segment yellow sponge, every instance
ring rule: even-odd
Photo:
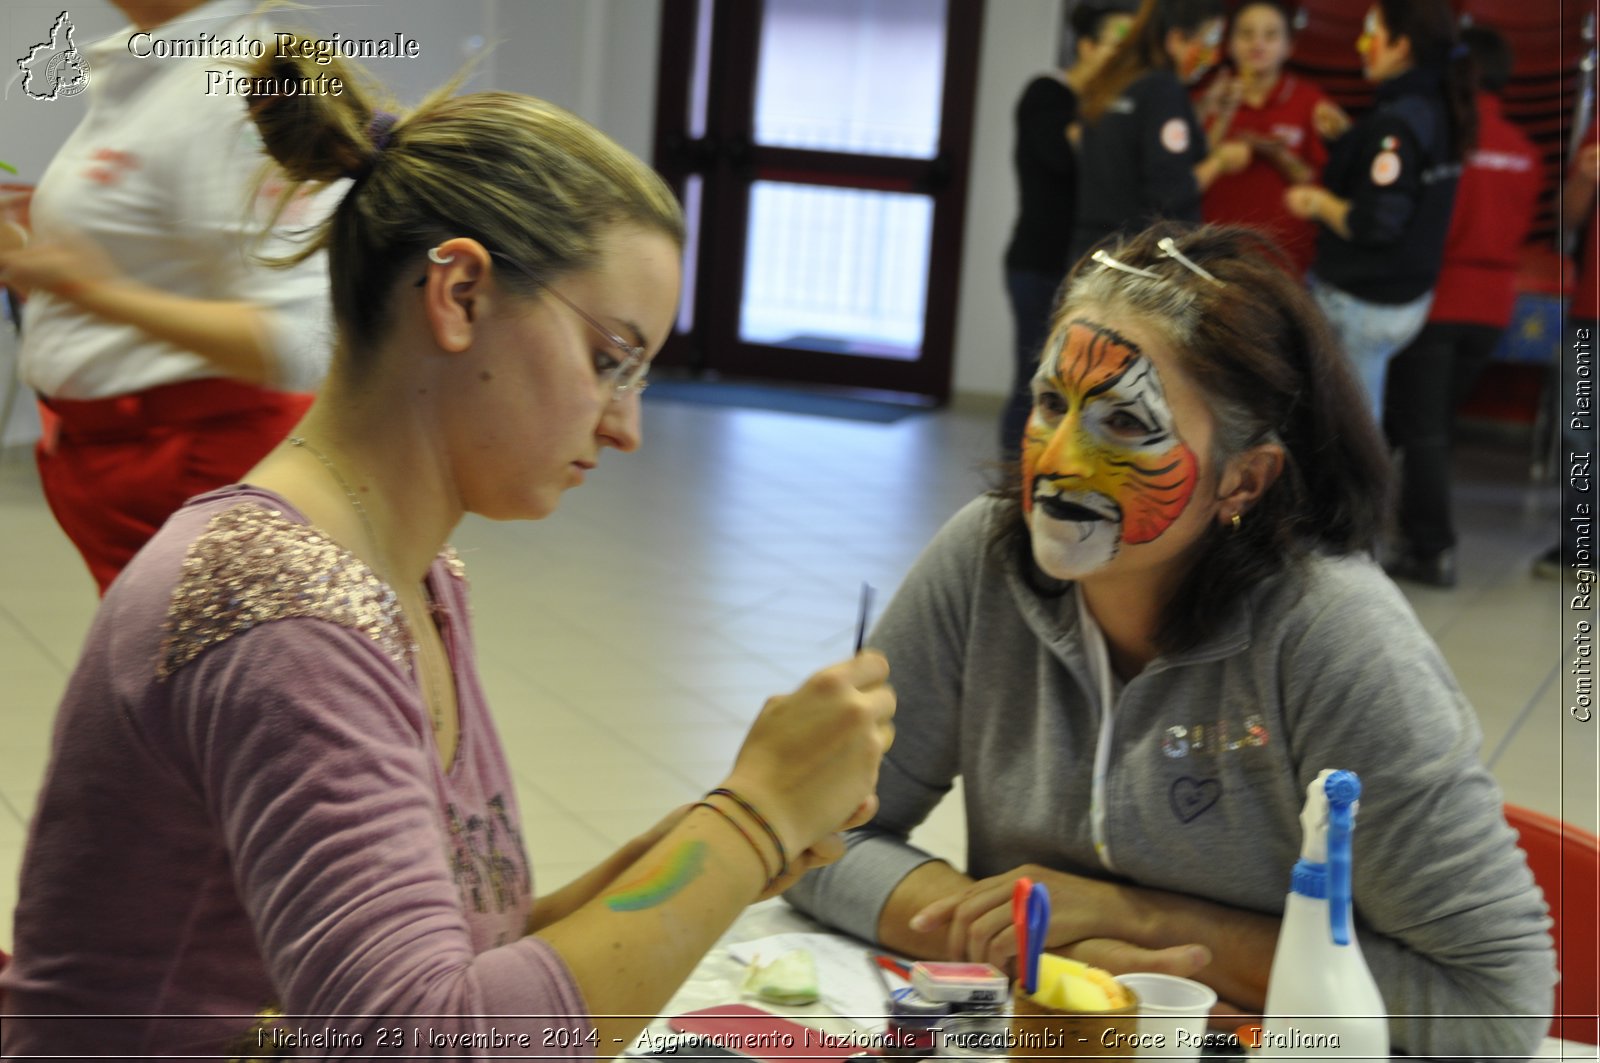
[[[1097,1012],[1115,1011],[1127,1007],[1130,999],[1125,988],[1115,981],[1109,972],[1074,960],[1046,953],[1040,956],[1038,984],[1032,998],[1040,1004],[1058,1011]]]

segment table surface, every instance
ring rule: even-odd
[[[705,1008],[743,1002],[839,1037],[867,1037],[873,1031],[862,1023],[844,1017],[823,1002],[802,1006],[783,1006],[743,996],[742,987],[748,968],[730,953],[729,946],[781,934],[826,934],[842,947],[859,951],[862,970],[866,970],[868,954],[874,950],[867,944],[830,931],[777,898],[749,907],[708,953],[662,1011],[663,1016],[675,1016]],[[1600,1060],[1596,1046],[1546,1038],[1534,1060]],[[629,1053],[639,1052],[649,1038],[659,1039],[670,1034],[665,1017],[654,1024]],[[847,1010],[857,1015],[878,1015],[883,1008],[875,999],[860,1000]],[[1243,1059],[1227,1051],[1206,1049],[1206,1060]],[[819,977],[819,983],[826,993],[828,985]]]

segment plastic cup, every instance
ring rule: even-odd
[[[1123,1008],[1107,1012],[1079,1012],[1061,1011],[1040,1005],[1018,985],[1014,984],[1008,1055],[1014,1058],[1105,1057],[1134,1056],[1140,1054],[1136,1046],[1139,1018],[1138,989],[1127,987],[1132,1001]]]
[[[1196,1060],[1200,1057],[1210,1011],[1217,1001],[1217,994],[1211,988],[1193,980],[1159,973],[1131,973],[1117,976],[1116,981],[1132,992],[1139,1001],[1138,1033],[1139,1055],[1148,1058]]]

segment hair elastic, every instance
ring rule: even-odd
[[[380,154],[389,148],[392,128],[398,121],[398,116],[392,113],[384,111],[375,111],[366,131],[375,153]]]

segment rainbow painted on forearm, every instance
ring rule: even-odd
[[[619,887],[618,891],[605,899],[605,904],[614,911],[636,911],[648,909],[664,903],[683,889],[698,876],[705,863],[707,846],[702,840],[685,841],[647,873]]]

